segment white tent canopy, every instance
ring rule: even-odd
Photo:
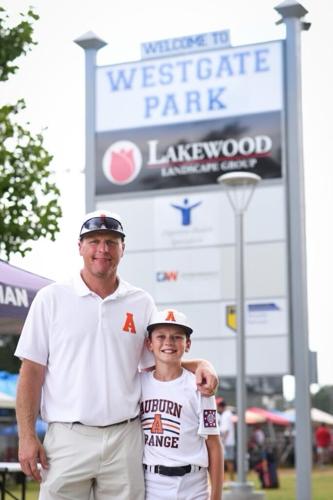
[[[314,423],[324,423],[328,425],[333,426],[333,415],[316,408],[312,408],[311,411],[311,421]],[[295,420],[295,411],[294,409],[290,409],[283,412],[287,415],[292,416]]]
[[[330,414],[319,409],[313,408],[311,410],[311,418],[313,422],[318,423],[325,423],[329,425],[333,426],[333,415]]]

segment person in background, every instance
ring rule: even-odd
[[[255,445],[261,449],[265,448],[264,447],[265,441],[265,434],[260,425],[259,424],[255,424],[253,429],[252,438]]]
[[[235,431],[232,412],[227,408],[226,400],[222,397],[216,397],[217,410],[220,414],[219,423],[221,440],[224,448],[224,460],[226,471],[228,474],[230,481],[234,481],[235,473]]]
[[[146,500],[221,500],[223,476],[223,455],[218,426],[215,397],[202,397],[197,390],[194,375],[182,367],[182,356],[190,349],[192,329],[185,315],[173,308],[154,313],[147,328],[148,336],[147,342],[148,348],[154,355],[155,367],[154,372],[141,373],[142,392],[140,409],[142,426],[145,437],[145,442],[143,462],[145,471]],[[210,480],[208,485],[208,471]]]
[[[22,359],[18,385],[16,410],[19,432],[19,459],[23,472],[40,482],[40,500],[87,500],[91,494],[95,500],[144,500],[144,480],[142,466],[143,441],[139,413],[141,388],[138,367],[144,369],[153,366],[153,357],[144,346],[147,326],[155,309],[154,301],[148,293],[123,280],[118,274],[118,267],[125,250],[125,232],[120,218],[117,214],[103,210],[98,210],[84,216],[79,228],[79,252],[83,260],[83,267],[80,273],[62,283],[53,283],[39,291],[30,308],[15,354]],[[196,372],[197,383],[202,393],[211,395],[217,384],[216,374],[208,362],[188,361],[187,367]],[[49,427],[42,445],[35,431],[35,424],[39,411]]]
[[[315,439],[318,465],[323,466],[329,462],[329,452],[331,441],[331,434],[325,423],[321,423],[315,430]]]

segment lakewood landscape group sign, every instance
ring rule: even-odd
[[[208,121],[188,122],[172,125],[123,130],[98,134],[96,162],[96,189],[98,194],[118,193],[216,184],[217,177],[226,172],[243,170],[258,174],[265,179],[273,179],[282,177],[281,152],[281,114],[277,112],[270,112],[257,115],[240,116]]]
[[[225,172],[244,170],[256,173],[265,179],[279,178],[282,174],[281,149],[282,69],[282,47],[279,41],[263,44],[168,57],[97,68],[96,77],[96,195],[215,184],[218,176]]]

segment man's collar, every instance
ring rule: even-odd
[[[81,273],[74,276],[73,283],[74,288],[76,292],[79,296],[86,296],[90,294],[95,294],[86,284],[82,278]],[[118,276],[118,286],[114,292],[106,298],[114,299],[123,296],[127,295],[129,290],[129,285]]]
[[[85,296],[91,294],[92,292],[88,287],[84,281],[81,276],[81,275],[80,271],[78,274],[74,276],[73,283],[74,288],[76,292],[79,296]]]

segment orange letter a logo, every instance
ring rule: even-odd
[[[160,414],[155,414],[153,423],[152,424],[151,429],[151,433],[154,434],[163,434],[164,431],[163,428]]]
[[[174,316],[174,312],[171,310],[169,310],[166,319],[165,317],[165,321],[173,321],[175,322],[176,320]]]
[[[133,314],[131,313],[126,313],[126,317],[125,322],[123,326],[123,330],[124,332],[128,332],[134,334],[136,333],[135,322],[134,324]]]

